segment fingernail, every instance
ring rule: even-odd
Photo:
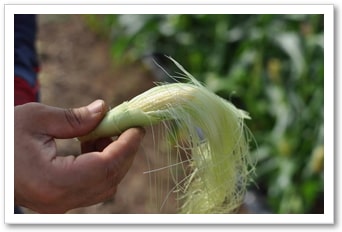
[[[87,106],[88,110],[93,114],[101,113],[102,112],[104,108],[104,104],[103,100],[97,100],[93,102]]]

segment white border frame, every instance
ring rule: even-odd
[[[58,223],[69,224],[192,224],[282,224],[286,223],[295,224],[329,224],[334,223],[334,136],[334,84],[334,10],[333,5],[180,5],[66,5],[30,5],[5,5],[5,48],[5,88],[5,160],[5,223],[12,224],[54,224]],[[324,14],[324,116],[325,120],[324,127],[324,151],[325,155],[324,166],[325,171],[324,182],[324,214],[312,215],[302,214],[290,215],[268,214],[256,214],[252,215],[244,214],[216,215],[187,215],[141,214],[133,217],[129,215],[118,214],[114,216],[110,214],[101,215],[85,214],[64,214],[59,215],[39,214],[14,214],[13,204],[14,200],[14,157],[10,154],[14,154],[14,83],[11,78],[14,72],[14,19],[13,15],[22,13],[39,14],[140,14],[151,14],[156,13],[161,14],[275,14]]]

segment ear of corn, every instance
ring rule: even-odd
[[[204,87],[175,61],[170,58],[189,78],[190,83],[176,83],[157,86],[141,94],[109,111],[98,127],[88,135],[78,138],[82,141],[117,135],[131,127],[152,125],[167,120],[172,120],[186,137],[191,151],[191,165],[192,171],[182,183],[175,183],[178,187],[177,191],[182,193],[180,199],[183,203],[180,209],[180,213],[225,213],[234,212],[242,202],[250,174],[251,163],[249,158],[248,135],[244,123],[244,119],[249,119],[247,113],[238,109],[230,103],[211,92]]]

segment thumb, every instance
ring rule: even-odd
[[[44,128],[47,134],[55,138],[63,139],[81,136],[88,133],[96,127],[100,122],[106,113],[108,109],[103,100],[97,100],[86,106],[78,108],[70,109],[65,109],[53,107],[49,107],[48,114],[42,114],[43,119],[42,120]]]

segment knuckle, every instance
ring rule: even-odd
[[[74,109],[65,109],[64,111],[64,115],[66,120],[71,126],[72,127],[76,128],[80,126],[82,123],[82,114],[78,111],[80,110]]]

